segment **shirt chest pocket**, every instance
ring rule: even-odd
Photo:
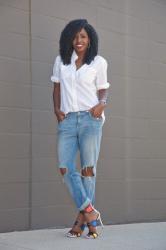
[[[92,68],[92,67],[88,67],[83,70],[81,72],[80,70],[79,79],[83,84],[87,84],[89,85],[94,83],[96,78],[96,73],[95,69]]]
[[[61,73],[61,80],[62,78],[63,82],[67,82],[65,81],[70,82],[72,81],[73,73],[72,75],[72,70],[70,65],[66,66],[67,65],[63,65],[61,68],[60,75]]]

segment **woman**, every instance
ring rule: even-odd
[[[96,227],[99,220],[101,224],[100,213],[94,208],[95,192],[96,169],[102,133],[102,128],[104,121],[104,109],[106,105],[107,91],[109,84],[107,81],[107,63],[105,59],[98,55],[98,37],[94,28],[84,19],[80,19],[69,22],[61,33],[60,42],[60,54],[56,57],[53,69],[53,73],[51,80],[54,84],[53,97],[54,109],[58,122],[58,147],[59,169],[79,211],[75,222],[72,228],[67,234],[68,237],[77,237],[81,236],[86,224],[90,232],[85,236],[88,238],[96,238],[98,235]],[[76,156],[78,149],[80,153],[81,173],[76,170]]]

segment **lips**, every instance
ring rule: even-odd
[[[78,44],[77,43],[76,47],[80,48],[84,46],[82,44]]]

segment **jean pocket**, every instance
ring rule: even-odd
[[[63,120],[58,122],[58,124],[62,124],[63,122],[67,120],[67,115],[66,115]]]
[[[92,120],[97,121],[102,121],[103,118],[101,117],[94,117],[90,111],[89,110],[89,115]]]

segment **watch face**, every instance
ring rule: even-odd
[[[100,100],[100,103],[106,104],[106,101],[104,100]]]

